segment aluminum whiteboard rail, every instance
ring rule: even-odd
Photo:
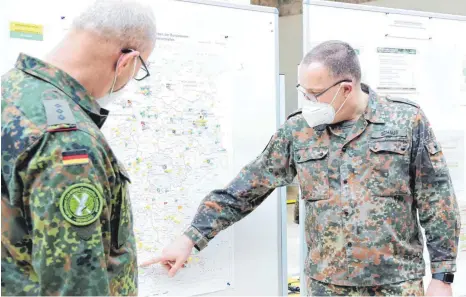
[[[305,260],[307,257],[307,250],[305,236],[305,206],[304,201],[302,198],[301,187],[298,187],[299,191],[298,200],[299,210],[298,214],[299,218],[299,228],[298,226],[299,234],[298,233],[300,251],[299,257],[300,261],[299,265],[300,269],[300,296],[307,296],[306,282],[305,273],[304,274],[305,268]],[[306,55],[309,49],[307,48],[309,37],[309,30],[308,26],[309,20],[308,9],[306,9],[306,4],[307,3],[303,2],[303,22],[302,26],[303,30],[303,51],[302,58]],[[299,80],[299,64],[296,69],[297,73],[297,77]],[[298,94],[298,107],[301,107],[300,98]]]
[[[432,37],[426,38],[409,37],[401,36],[386,34],[385,37],[388,38],[404,39],[411,40],[412,40],[429,41],[433,39]]]
[[[278,256],[279,288],[280,296],[288,296],[288,288],[287,281],[288,277],[287,272],[287,218],[286,191],[286,187],[281,187],[277,189],[278,200],[277,198],[278,208],[278,223],[277,227],[278,235]],[[275,23],[274,32],[276,36],[275,43],[275,63],[276,85],[276,124],[277,131],[284,122],[286,118],[285,103],[285,76],[279,74],[279,16],[278,12],[275,16]]]
[[[402,9],[379,7],[361,4],[351,4],[345,3],[324,1],[318,0],[303,0],[303,16],[304,12],[305,5],[310,5],[332,7],[355,10],[377,12],[388,14],[396,14],[414,16],[433,18],[452,20],[466,21],[466,16],[446,14],[419,11]]]
[[[279,241],[280,245],[278,249],[280,258],[281,259],[280,263],[279,271],[281,275],[280,289],[281,295],[279,296],[288,296],[288,265],[287,252],[288,248],[287,225],[288,218],[287,203],[287,187],[281,187],[277,189],[279,198],[278,200],[279,218],[279,224],[278,228],[279,232]],[[277,128],[281,126],[286,120],[285,103],[285,75],[281,74],[279,76],[279,90],[278,119]]]
[[[278,15],[279,13],[277,8],[255,5],[247,5],[231,3],[223,2],[219,2],[207,0],[173,0],[175,1],[182,2],[186,2],[206,5],[213,6],[225,7],[230,8],[242,10],[255,11],[267,13],[273,13]]]
[[[278,254],[279,258],[278,261],[279,265],[278,269],[279,273],[279,291],[281,296],[288,296],[288,263],[287,255],[288,257],[287,248],[288,243],[287,234],[287,192],[286,187],[281,187],[277,189],[278,199],[277,198],[278,207],[278,225],[277,231],[279,232],[278,239]],[[276,93],[277,119],[277,130],[286,121],[285,94],[285,76],[279,74],[279,17],[278,10],[274,9],[278,12],[275,16],[275,27],[276,41],[275,46],[276,60],[275,64],[276,68],[277,89]]]
[[[300,249],[300,265],[301,269],[300,274],[300,296],[308,296],[307,291],[307,286],[304,266],[307,256],[307,249],[305,237],[305,226],[306,207],[305,202],[302,198],[301,188],[299,188],[299,193],[298,200],[299,206],[299,235],[300,241],[299,239]]]
[[[299,191],[298,200],[299,210],[298,214],[299,218],[299,228],[298,226],[299,234],[299,248],[300,253],[299,257],[300,261],[299,265],[300,269],[300,296],[307,296],[307,290],[305,272],[305,260],[307,257],[306,251],[307,251],[305,236],[305,216],[306,214],[304,201],[302,198],[301,188],[299,187]],[[309,37],[309,18],[306,0],[303,0],[303,22],[302,26],[303,30],[303,52],[302,56],[304,57],[307,53],[309,49],[307,48]],[[301,108],[300,99],[298,94],[298,106]],[[296,70],[299,78],[299,64]]]

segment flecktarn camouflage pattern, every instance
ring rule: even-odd
[[[373,286],[341,286],[319,282],[310,278],[306,278],[307,296],[424,296],[424,288],[422,279],[410,280],[398,283],[389,284]]]
[[[202,202],[195,217],[185,233],[195,241],[201,249],[222,230],[248,215],[277,187],[289,185],[297,174],[306,212],[305,233],[308,252],[304,270],[308,277],[318,281],[340,286],[374,286],[399,283],[422,278],[425,272],[425,264],[423,258],[423,241],[420,226],[425,228],[430,256],[432,273],[455,272],[460,226],[459,211],[451,180],[442,150],[425,115],[418,105],[407,100],[380,97],[363,84],[363,90],[369,94],[369,102],[365,112],[357,121],[310,128],[299,111],[291,115],[281,128],[273,136],[263,152],[254,160],[244,167],[233,181],[225,188],[212,191]],[[418,210],[420,225],[417,219]]]
[[[116,159],[99,128],[103,125],[108,112],[100,108],[79,83],[62,71],[37,59],[21,54],[15,68],[2,77],[2,246],[1,283],[2,295],[137,295],[137,263],[130,202],[127,194],[129,178]]]

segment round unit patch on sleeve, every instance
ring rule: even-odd
[[[65,219],[70,223],[77,226],[86,226],[91,224],[97,220],[102,212],[103,206],[103,197],[93,184],[80,183],[68,187],[62,195],[60,199],[60,210]]]

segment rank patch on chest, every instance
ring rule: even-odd
[[[91,224],[97,220],[102,212],[103,206],[103,197],[93,184],[80,183],[68,187],[62,195],[59,202],[60,210],[65,219],[70,223],[77,226],[86,226]]]
[[[63,163],[65,166],[70,165],[78,165],[87,164],[89,161],[89,156],[86,149],[81,149],[79,150],[68,151],[62,152],[62,157]]]

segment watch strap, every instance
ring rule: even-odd
[[[438,273],[432,274],[432,278],[435,279],[442,281],[449,284],[453,283],[454,277],[454,275],[455,274],[446,272],[447,273]]]

